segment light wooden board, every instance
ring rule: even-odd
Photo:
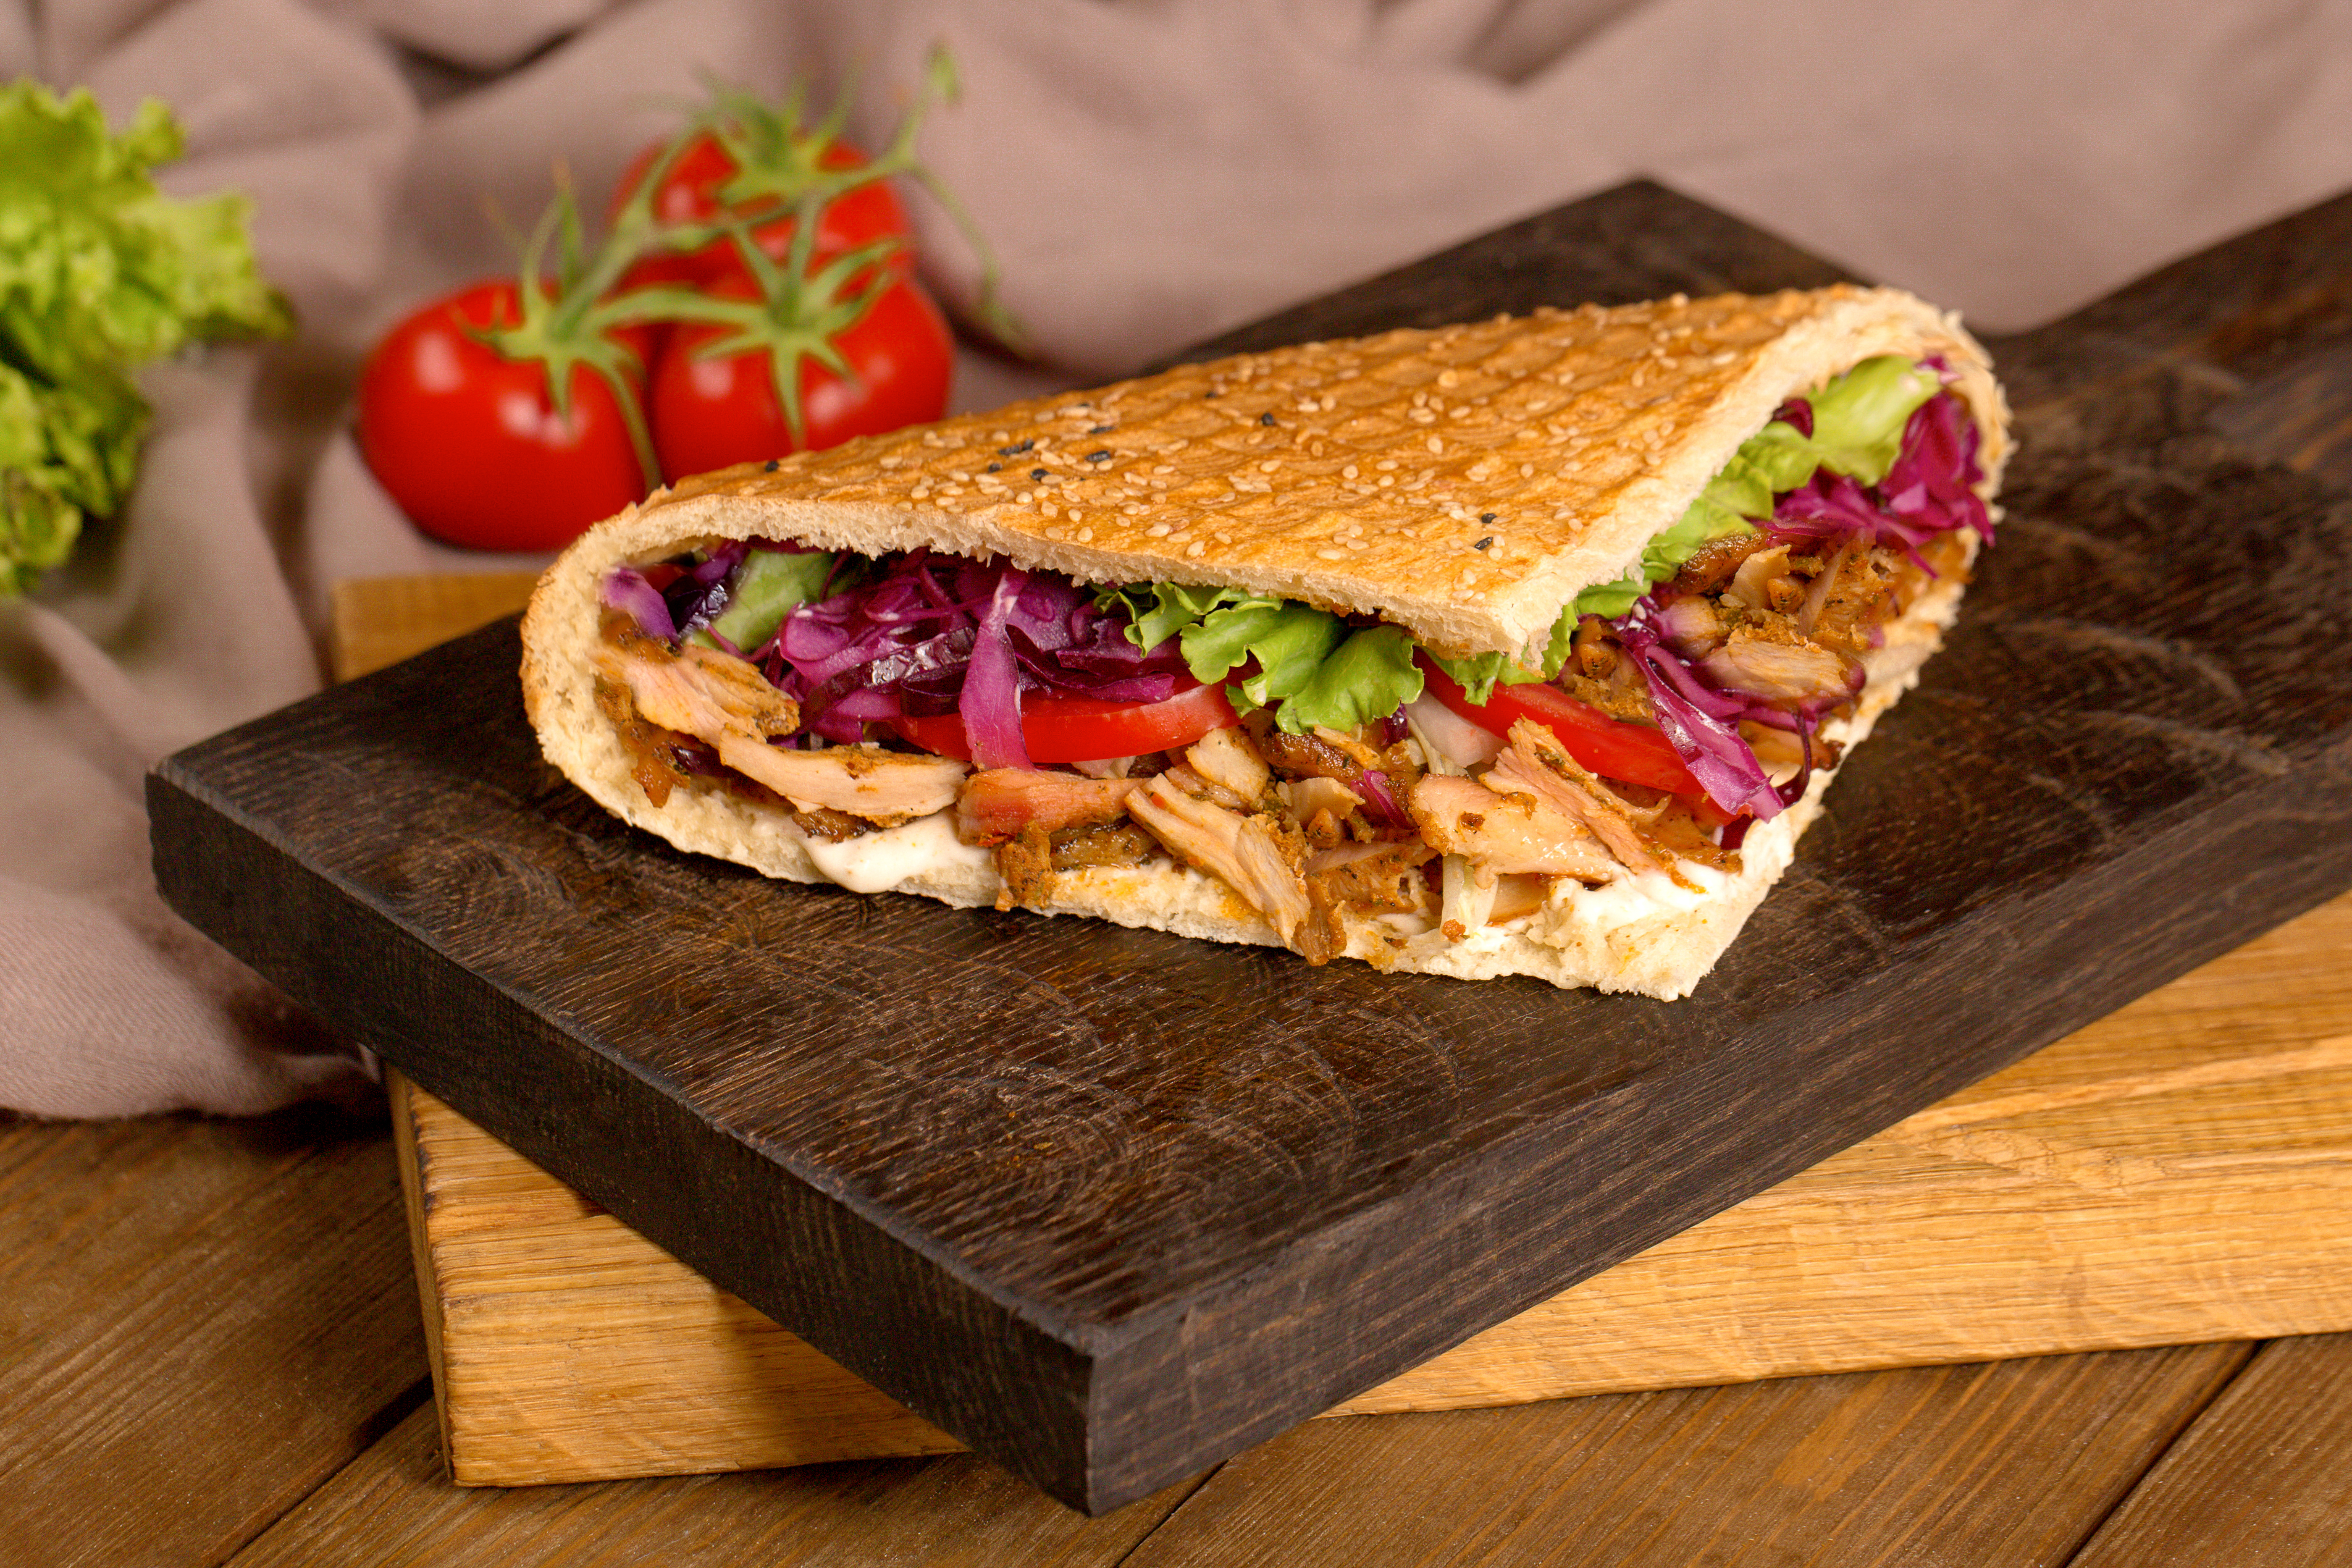
[[[1797,1374],[2352,1329],[2352,896],[2267,935],[1949,1100],[1344,1405],[1341,1413],[1496,1406],[1577,1394],[1738,1382]],[[954,1448],[949,1438],[664,1254],[430,1097],[395,1083],[395,1109],[448,1455],[459,1481],[498,1485],[760,1467]],[[434,579],[350,585],[338,594],[337,668],[352,674],[514,608],[529,584],[509,578],[504,602],[478,579]]]
[[[1984,1082],[1345,1404],[1335,1414],[1504,1405],[1574,1395],[1755,1380],[1800,1374],[2323,1332],[2352,1324],[2352,897],[2325,906]],[[853,1456],[944,1452],[953,1442],[604,1215],[428,1095],[401,1085],[394,1112],[415,1148],[418,1223],[452,1470],[462,1482],[498,1484],[803,1463]]]

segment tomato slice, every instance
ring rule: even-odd
[[[1500,736],[1523,716],[1550,730],[1567,752],[1591,773],[1704,800],[1705,792],[1661,730],[1615,719],[1547,682],[1507,686],[1497,682],[1487,703],[1478,706],[1427,654],[1418,655],[1429,694],[1454,713]]]
[[[1121,703],[1078,697],[1030,696],[1023,702],[1023,739],[1034,763],[1052,765],[1131,756],[1186,747],[1213,730],[1238,722],[1219,685],[1194,685],[1159,703]],[[935,754],[970,761],[971,755],[961,716],[952,714],[898,718],[888,721],[903,739]]]

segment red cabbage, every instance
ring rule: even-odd
[[[667,642],[678,635],[666,597],[635,568],[620,565],[608,573],[601,586],[600,601],[607,608],[618,609],[630,615],[641,632]]]
[[[735,539],[719,547],[704,560],[685,570],[662,591],[675,631],[672,635],[683,635],[701,627],[724,611],[731,596],[733,573],[749,550],[746,542]]]
[[[1639,662],[1651,691],[1653,711],[1661,730],[1711,800],[1733,816],[1746,810],[1760,821],[1777,816],[1784,802],[1738,728],[1738,719],[1760,700],[1712,690],[1664,642],[1649,621],[1656,607],[1654,600],[1646,596],[1613,626],[1621,644]]]
[[[1360,783],[1365,814],[1370,821],[1383,827],[1402,828],[1412,826],[1412,820],[1396,799],[1385,772],[1378,769],[1366,769],[1361,775]]]
[[[985,611],[967,669],[958,706],[974,763],[981,768],[1032,768],[1022,728],[1020,668],[1006,629],[1030,580],[1027,572],[1007,567],[1001,575]]]

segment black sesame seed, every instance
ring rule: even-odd
[[[1089,462],[1101,462],[1109,461],[1113,455],[1108,448],[1097,450],[1087,455],[1086,460]]]
[[[1262,413],[1259,422],[1263,426],[1274,426],[1276,422],[1274,414],[1271,411]]]
[[[1476,541],[1473,548],[1484,551],[1492,547],[1496,541],[1494,536],[1487,536]]]
[[[1204,399],[1215,399],[1220,397],[1223,394],[1219,391],[1212,390],[1203,393]]]
[[[992,462],[987,466],[985,471],[991,473],[1000,472],[1003,467],[1002,463]]]
[[[766,472],[772,473],[777,472],[781,465],[780,460],[774,459],[769,459],[764,465]]]
[[[1114,428],[1112,424],[1105,423],[1091,427],[1088,434],[1099,434],[1108,433]]]
[[[1030,470],[1030,477],[1034,481],[1045,481],[1048,476],[1048,470],[1039,467]]]
[[[1493,512],[1487,512],[1481,515],[1481,522],[1486,524],[1491,524],[1496,519],[1497,514]]]
[[[1034,437],[999,450],[999,456],[1013,456],[1031,450],[1034,444]]]

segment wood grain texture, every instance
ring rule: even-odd
[[[233,1123],[174,1117],[107,1123],[0,1123],[0,1565],[216,1563],[365,1448],[384,1421],[424,1401],[424,1363],[388,1141],[381,1129],[314,1110]]]
[[[804,1469],[508,1490],[451,1488],[437,1456],[432,1414],[420,1410],[232,1559],[233,1568],[315,1568],[318,1564],[365,1563],[371,1568],[608,1568],[642,1563],[668,1568],[866,1568],[884,1563],[996,1568],[1106,1568],[1119,1562],[1192,1489],[1182,1484],[1105,1519],[1088,1520],[1056,1505],[994,1468],[969,1457],[814,1467]]]
[[[1438,1409],[1819,1372],[2352,1329],[2352,897],[2340,897],[2014,1066],[1338,1407],[1339,1414]],[[539,1170],[433,1097],[395,1082],[393,1112],[420,1154],[413,1178],[429,1201],[417,1234],[428,1323],[444,1322],[451,1354],[436,1375],[454,1475],[461,1483],[525,1484],[943,1451],[958,1444]]]
[[[1128,1568],[1256,1568],[1310,1563],[1383,1568],[1500,1568],[1567,1563],[1639,1568],[2033,1568],[2067,1563],[2070,1553],[2247,1357],[2245,1346],[2203,1346],[1790,1380],[1730,1388],[1600,1397],[1507,1409],[1309,1423],[1224,1465],[1128,1559]]]
[[[501,572],[425,576],[402,576],[340,580],[331,587],[330,664],[336,681],[346,681],[381,668],[521,609],[538,580],[535,572]]]
[[[461,1484],[511,1485],[795,1465],[853,1458],[950,1453],[962,1446],[689,1270],[422,1092],[394,1082],[394,1114],[415,1155],[419,1276],[436,1350],[436,1386],[452,1477]]]
[[[160,885],[188,917],[521,1152],[944,1428],[1080,1507],[1108,1509],[1362,1391],[1912,1113],[2339,890],[2352,878],[2351,506],[2324,474],[2260,458],[2215,421],[2346,331],[2334,290],[2352,264],[2352,201],[2121,295],[2097,333],[2065,322],[2005,347],[2027,378],[2009,517],[1946,656],[1850,767],[1796,866],[1696,999],[1683,1005],[1348,972],[1138,932],[768,885],[645,842],[548,778],[531,752],[510,682],[512,631],[494,629],[181,754],[152,780]],[[1598,297],[1727,222],[1656,192],[1604,277],[1570,254],[1544,260],[1551,286]],[[2282,319],[2241,283],[2248,270],[2320,302]]]
[[[2268,1344],[2174,1446],[2074,1560],[2074,1568],[2327,1568],[2352,1561],[2352,1336],[2338,1334]]]

